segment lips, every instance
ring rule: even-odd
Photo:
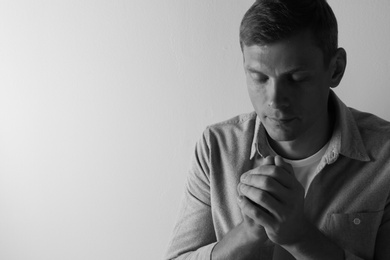
[[[293,117],[287,117],[289,118],[283,117],[282,118],[276,117],[268,117],[268,119],[276,123],[279,123],[284,124],[289,123],[295,120],[297,118]]]

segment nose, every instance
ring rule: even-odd
[[[283,81],[279,80],[273,80],[269,86],[268,99],[268,106],[269,106],[274,109],[281,109],[286,108],[290,105],[289,96],[289,92],[288,94],[289,89],[287,85]]]

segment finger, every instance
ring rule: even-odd
[[[259,166],[248,171],[247,172],[247,173],[254,174],[258,174],[257,169],[262,166],[265,165],[275,165],[274,161],[274,157],[272,156],[266,156],[268,157],[263,158],[265,157],[258,159],[260,160],[259,165]]]
[[[268,156],[265,158],[263,158],[263,162],[262,160],[261,165],[275,165],[274,157],[272,156]]]
[[[275,165],[283,168],[288,172],[293,175],[294,175],[294,171],[292,165],[284,161],[282,157],[278,156],[276,156],[274,160],[275,160]]]
[[[268,156],[265,158],[261,158],[260,161],[260,166],[259,166],[244,173],[245,174],[259,174],[260,172],[259,173],[259,168],[265,165],[275,165],[274,161],[274,157],[272,156]]]
[[[241,209],[241,211],[244,215],[248,217],[256,224],[261,226],[268,227],[273,223],[273,216],[265,209],[257,205],[256,205],[247,198],[245,196],[241,196],[239,197],[238,198],[238,204]]]
[[[240,183],[238,183],[236,188],[238,196],[242,196],[242,194],[240,190]]]
[[[251,171],[251,172],[247,172],[242,175],[240,179],[242,183],[243,183],[256,187],[265,179],[257,176],[266,176],[264,177],[272,178],[283,186],[288,188],[291,187],[292,177],[284,168],[278,166],[270,165],[265,165]],[[256,172],[255,175],[253,172]]]
[[[240,205],[242,201],[242,200],[244,197],[243,195],[239,195],[238,197],[237,195],[237,204],[239,205],[241,213],[242,219],[252,225],[254,224],[254,222],[251,218],[247,216],[243,210]]]
[[[248,175],[243,175],[241,179],[241,183],[255,188],[263,190],[268,192],[278,200],[281,201],[282,194],[286,193],[288,188],[284,185],[278,180],[270,176],[268,176],[260,174],[246,174]],[[241,196],[241,192],[239,188],[240,184],[237,186],[240,193]]]
[[[271,193],[264,190],[258,189],[244,184],[240,184],[240,189],[243,195],[246,197],[256,205],[260,206],[265,209],[269,211],[272,215],[276,217],[279,216],[279,212],[281,212],[282,207],[282,203],[275,196],[275,194],[271,194]]]
[[[291,175],[290,183],[290,187],[293,188],[301,188],[302,186],[302,185],[296,178],[292,165],[286,162],[280,156],[276,156],[278,157],[275,157],[275,164],[279,167],[281,167],[286,170],[289,174],[290,177]]]

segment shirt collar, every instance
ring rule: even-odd
[[[363,142],[354,118],[351,112],[345,104],[339,99],[335,93],[331,90],[329,95],[330,100],[329,104],[333,107],[335,115],[335,121],[333,133],[329,143],[329,145],[324,157],[327,164],[330,164],[337,160],[338,156],[341,154],[352,159],[363,161],[370,161],[370,160]],[[252,160],[255,156],[257,152],[261,157],[265,157],[270,154],[270,150],[267,144],[267,135],[264,127],[261,123],[260,119],[257,115],[255,123],[255,129],[251,149],[250,159]]]
[[[264,127],[261,123],[260,117],[256,116],[255,125],[254,137],[253,138],[251,150],[250,160],[252,160],[255,156],[257,154],[264,158],[271,154],[271,151],[268,144],[266,131]]]
[[[256,152],[261,156],[263,157],[259,151],[258,148],[258,139],[260,138],[259,135],[259,129],[261,124],[260,120],[258,116],[256,116],[255,124],[255,128],[254,132],[253,139],[251,147],[250,160],[251,160],[255,157],[256,153]]]

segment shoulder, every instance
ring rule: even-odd
[[[353,108],[349,108],[353,116],[358,127],[361,131],[365,131],[372,134],[388,136],[390,133],[390,122],[375,115],[367,112],[363,112]]]
[[[247,144],[248,142],[252,142],[255,129],[256,119],[257,116],[255,112],[250,112],[252,113],[247,113],[238,115],[229,119],[207,126],[202,136],[209,146],[214,146],[214,145],[230,147],[232,149],[238,145],[243,144]]]
[[[374,155],[385,154],[390,155],[390,122],[375,115],[370,113],[364,112],[351,108],[349,108],[355,120],[357,126],[359,130],[361,137],[368,152]]]
[[[256,120],[256,116],[257,116],[255,112],[250,112],[252,113],[247,113],[238,115],[229,119],[213,124],[210,125],[206,127],[206,131],[214,135],[230,135],[247,133],[249,131],[253,131],[254,129],[255,124]]]

